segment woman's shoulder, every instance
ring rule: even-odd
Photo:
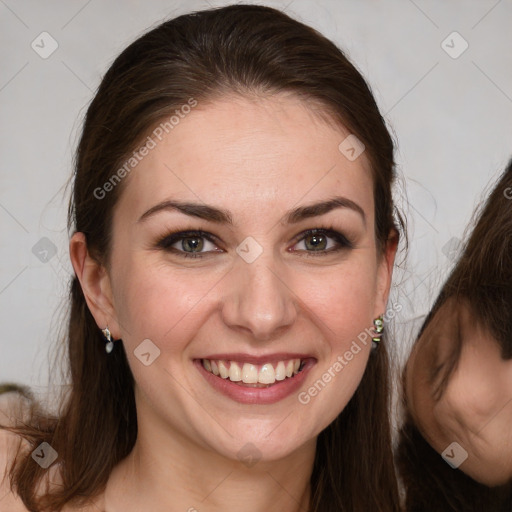
[[[0,511],[13,512],[29,512],[21,500],[12,490],[10,483],[10,469],[19,450],[24,448],[25,441],[19,435],[4,428],[0,428]],[[26,396],[16,391],[9,391],[7,392],[0,392],[0,426],[5,427],[14,427],[18,419],[23,419],[27,414],[29,403]]]

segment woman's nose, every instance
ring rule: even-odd
[[[255,339],[264,341],[280,335],[295,322],[297,311],[297,300],[283,266],[274,261],[273,256],[264,252],[252,262],[246,261],[242,257],[237,260],[225,284],[225,295],[222,311],[223,320],[229,327],[250,332]]]

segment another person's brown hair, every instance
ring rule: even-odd
[[[474,323],[483,326],[498,343],[504,360],[512,359],[512,338],[509,331],[512,320],[512,199],[512,159],[480,210],[475,212],[472,231],[465,245],[461,256],[442,289],[432,309],[421,327],[418,340],[441,307],[450,299],[452,305],[462,301],[470,307]],[[458,469],[452,469],[422,436],[414,422],[404,397],[407,417],[401,430],[397,455],[398,466],[406,488],[406,510],[413,512],[461,512],[510,512],[512,505],[512,484],[491,488],[475,481]],[[437,378],[439,383],[433,396],[436,400],[440,399],[458,363],[464,341],[457,333],[460,327],[456,324],[450,327],[455,330],[449,352]]]
[[[122,181],[103,200],[94,193],[106,183],[158,123],[193,98],[201,106],[230,93],[262,98],[280,92],[294,93],[321,115],[354,134],[364,143],[373,179],[377,247],[380,255],[389,237],[397,235],[391,189],[394,177],[394,144],[370,90],[364,79],[337,46],[313,29],[272,8],[253,5],[233,5],[227,7],[196,12],[167,21],[138,39],[122,52],[106,73],[88,110],[76,156],[73,196],[69,212],[69,226],[71,230],[85,233],[89,252],[104,265],[109,266],[112,212],[123,189]],[[113,468],[131,451],[137,437],[137,427],[132,375],[121,343],[107,358],[103,337],[87,307],[77,277],[71,282],[71,309],[68,338],[70,392],[63,403],[59,416],[39,424],[37,416],[28,427],[17,429],[34,447],[45,440],[58,452],[64,484],[41,496],[35,491],[45,472],[27,454],[19,458],[12,470],[12,486],[30,510],[60,510],[68,502],[85,502],[103,489]],[[400,510],[391,444],[389,413],[388,353],[385,340],[370,359],[361,383],[353,397],[338,418],[319,435],[312,479],[311,511],[330,512],[395,512]]]

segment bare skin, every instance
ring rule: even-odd
[[[407,365],[406,382],[408,405],[417,426],[431,446],[440,454],[455,441],[468,454],[460,469],[478,482],[491,486],[504,484],[512,478],[512,436],[510,428],[512,420],[512,361],[501,359],[500,347],[490,334],[476,322],[467,305],[448,300],[435,316],[415,346]],[[443,393],[436,400],[433,396],[433,385],[429,381],[429,373],[447,358],[456,332],[457,324],[461,326],[462,348],[460,359]],[[456,448],[452,456],[459,456],[460,448]]]
[[[277,96],[265,99],[233,97],[196,107],[130,174],[114,214],[112,252],[109,265],[101,266],[89,256],[83,234],[74,234],[70,244],[71,260],[99,329],[108,325],[115,339],[122,339],[136,383],[135,390],[139,431],[134,450],[114,469],[106,489],[89,509],[113,512],[156,511],[305,511],[310,499],[310,480],[317,436],[343,410],[362,378],[370,352],[370,342],[307,405],[298,401],[298,393],[311,387],[348,350],[357,336],[385,311],[397,241],[391,238],[383,255],[376,250],[372,177],[364,154],[350,162],[337,148],[349,132],[316,116],[294,97]],[[276,354],[307,354],[312,363],[299,389],[272,404],[240,403],[213,388],[195,363],[216,352],[271,357]],[[233,225],[201,219],[168,208],[143,216],[147,211],[168,200],[205,204],[231,212]],[[157,243],[168,234],[187,230],[202,230],[216,238],[195,240],[204,256],[197,258],[182,256],[191,247],[180,240],[165,249]],[[330,200],[336,195],[345,198],[345,205],[292,224],[285,217],[292,209]],[[133,352],[147,338],[161,351],[159,357],[146,367]],[[235,250],[248,237],[255,239],[263,251],[252,263],[245,261]],[[240,450],[254,447],[258,462],[249,466],[240,458]],[[315,228],[340,232],[349,243],[339,243],[330,231],[306,236],[303,231]],[[311,248],[319,242],[323,255]]]

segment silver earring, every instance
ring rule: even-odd
[[[105,351],[106,349],[107,354],[111,353],[114,347],[114,342],[112,339],[111,333],[108,327],[108,326],[104,329],[102,329],[103,336],[104,336],[107,342],[105,346]]]
[[[382,315],[381,315],[373,321],[374,324],[372,340],[372,350],[376,350],[381,340],[381,337],[383,333],[384,329],[383,319]]]

